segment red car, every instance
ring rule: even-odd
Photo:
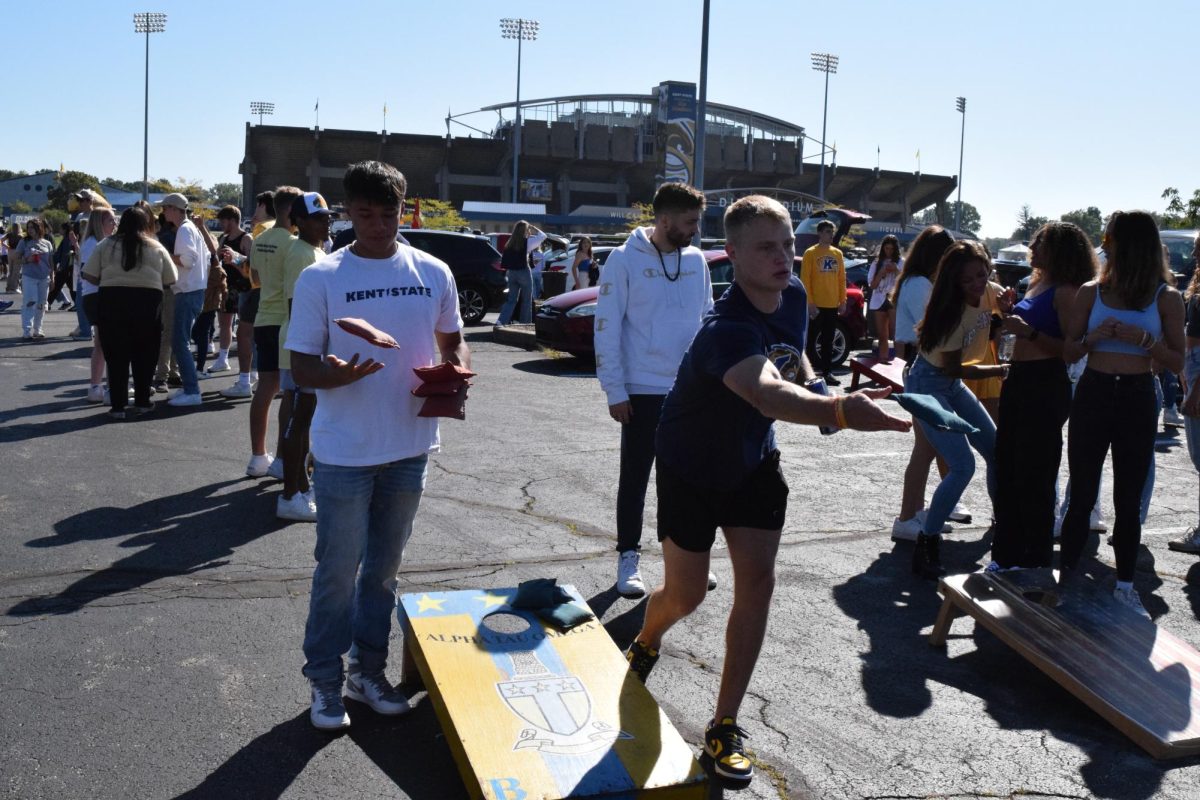
[[[534,319],[536,342],[541,346],[588,359],[594,358],[594,318],[598,296],[598,287],[589,287],[559,295],[543,302]],[[848,286],[846,310],[838,319],[835,334],[833,363],[838,366],[845,361],[851,350],[865,344],[867,328],[863,293],[857,286]],[[724,294],[732,280],[732,263],[724,250],[709,250],[704,252],[710,271],[714,300]],[[801,257],[795,257],[793,270],[798,275],[801,267]],[[815,331],[810,327],[809,339],[815,337]]]

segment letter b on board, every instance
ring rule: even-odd
[[[527,793],[523,790],[519,788],[519,781],[514,778],[503,778],[501,779],[492,779],[490,782],[494,798],[494,800],[525,800]]]

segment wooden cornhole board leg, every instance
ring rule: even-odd
[[[1059,600],[1034,570],[1008,574],[976,573],[944,577],[938,587],[945,599],[929,642],[941,646],[954,617],[967,614],[1061,686],[1077,697],[1155,758],[1166,759],[1200,754],[1200,654],[1187,643],[1117,603],[1107,591],[1083,577],[1068,588]]]
[[[642,683],[629,673],[626,661],[597,619],[562,633],[527,611],[510,608],[516,588],[403,595],[397,611],[405,638],[405,682],[412,682],[418,674],[428,692],[470,797],[480,800],[543,800],[613,796],[678,800],[707,797],[708,779],[693,754]],[[574,587],[566,586],[576,604],[587,606]]]

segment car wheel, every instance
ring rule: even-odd
[[[458,287],[458,296],[460,312],[465,325],[476,325],[482,321],[488,309],[488,295],[475,286],[469,284]]]
[[[845,323],[840,319],[835,322],[833,341],[833,353],[830,361],[832,366],[841,366],[849,356],[851,338],[849,330]],[[813,341],[812,348],[819,360],[822,352],[821,345],[816,336],[814,327],[809,330]]]

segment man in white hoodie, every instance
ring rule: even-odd
[[[617,508],[618,593],[633,599],[646,594],[638,566],[646,489],[654,459],[654,439],[663,400],[671,387],[681,361],[704,316],[713,306],[711,283],[707,263],[699,249],[691,246],[705,203],[703,193],[683,183],[666,183],[659,187],[653,200],[654,226],[637,228],[625,243],[610,254],[602,271],[595,321],[596,374],[607,397],[610,416],[622,426]]]

